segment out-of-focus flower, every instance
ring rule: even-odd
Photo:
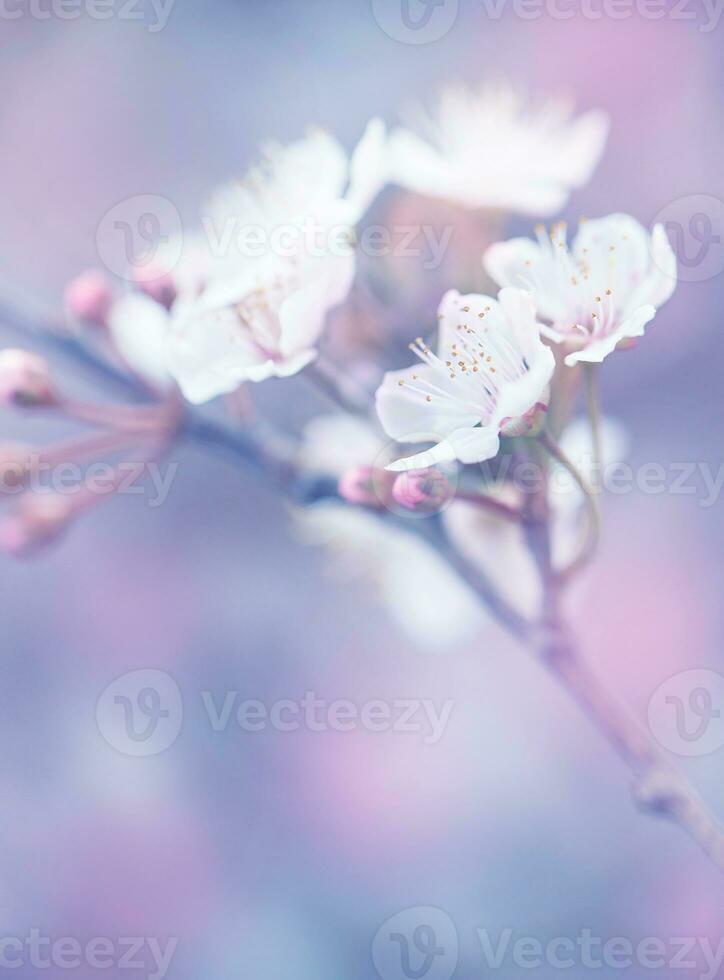
[[[106,326],[107,318],[114,300],[114,292],[113,287],[107,275],[100,270],[91,269],[75,277],[67,286],[64,293],[64,302],[65,308],[70,316],[82,322],[96,326]]]
[[[172,380],[167,369],[167,344],[170,319],[167,309],[144,292],[132,292],[124,295],[112,306],[108,316],[108,326],[111,339],[118,352],[131,369],[155,386],[167,389]]]
[[[537,230],[537,242],[521,237],[493,245],[484,255],[484,266],[499,286],[513,286],[529,291],[540,316],[551,325],[541,328],[544,335],[569,350],[564,362],[571,367],[580,361],[600,362],[620,344],[643,335],[645,326],[675,291],[677,271],[676,258],[662,226],[657,224],[650,235],[634,218],[624,214],[614,214],[582,223],[570,249],[567,244],[565,223],[556,224],[549,234],[541,225]]]
[[[464,641],[488,622],[472,592],[449,568],[434,550],[414,535],[369,511],[333,502],[323,502],[294,512],[295,525],[302,540],[325,548],[333,559],[333,572],[345,581],[361,579],[371,584],[394,618],[416,643],[429,648],[440,648]],[[351,470],[355,462],[373,465],[384,449],[384,441],[369,423],[344,416],[324,416],[313,420],[304,431],[300,462],[312,469],[338,477]],[[376,496],[382,501],[378,481],[391,483],[390,475],[371,465]],[[435,603],[422,602],[420,597],[435,595]],[[441,617],[438,610],[444,606],[447,615]]]
[[[294,375],[316,358],[316,346],[329,311],[347,297],[355,274],[354,227],[385,181],[384,125],[373,119],[350,161],[332,136],[318,130],[285,148],[276,146],[268,148],[264,165],[251,171],[246,179],[220,192],[210,205],[205,231],[215,239],[208,281],[197,300],[175,304],[169,342],[169,367],[189,402],[201,403],[234,390],[241,382]]]
[[[19,349],[6,348],[0,351],[0,404],[24,407],[48,407],[57,404],[57,395],[52,382],[49,365],[43,358],[33,353]]]
[[[362,579],[371,584],[397,622],[416,643],[431,648],[450,646],[464,641],[486,624],[487,620],[474,595],[436,552],[413,534],[400,529],[370,512],[334,503],[320,503],[297,513],[296,524],[301,537],[308,543],[324,546],[332,557],[334,573],[346,581]],[[445,609],[445,616],[440,616],[440,609]],[[434,597],[434,603],[424,598]]]
[[[307,469],[340,477],[347,471],[357,468],[381,466],[380,457],[385,445],[382,435],[373,425],[359,417],[343,414],[320,415],[307,423],[304,429],[299,461]]]
[[[559,211],[566,203],[572,189],[587,183],[602,153],[608,133],[608,118],[597,110],[573,119],[570,105],[562,102],[549,102],[536,109],[509,86],[484,86],[476,90],[459,85],[444,90],[435,115],[421,114],[420,135],[401,128],[390,135],[391,180],[404,187],[430,197],[442,198],[469,208],[489,208],[547,216]]]
[[[535,431],[548,404],[548,386],[555,367],[553,352],[541,341],[533,305],[525,293],[515,289],[503,289],[497,300],[481,295],[461,296],[456,290],[446,294],[439,309],[438,355],[420,338],[411,347],[423,363],[419,367],[388,373],[377,394],[377,410],[386,434],[400,442],[437,442],[436,447],[390,464],[387,469],[398,471],[423,468],[456,459],[463,463],[475,463],[495,457],[499,448],[499,435],[517,435]]]

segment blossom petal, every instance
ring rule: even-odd
[[[413,456],[400,459],[388,465],[386,469],[395,472],[400,472],[427,468],[443,462],[459,461],[465,464],[480,462],[493,458],[499,451],[499,435],[496,427],[487,427],[465,428],[456,430],[435,446]]]
[[[581,225],[573,245],[573,251],[577,260],[588,267],[591,279],[611,289],[618,308],[623,309],[636,287],[646,278],[650,266],[649,237],[645,228],[630,215],[615,213],[603,218],[586,221]]]
[[[658,308],[668,301],[677,286],[677,259],[662,224],[658,224],[653,228],[650,244],[651,264],[649,273],[635,290],[629,302],[630,309],[634,310],[641,306],[650,304]]]
[[[580,362],[595,363],[601,363],[607,355],[611,353],[622,340],[644,336],[645,327],[656,315],[656,308],[650,305],[641,308],[625,321],[614,331],[592,342],[582,349],[568,354],[565,359],[565,365],[572,366]]]
[[[373,118],[368,124],[366,130],[351,157],[349,169],[349,187],[345,198],[350,210],[350,221],[355,225],[365,213],[387,181],[389,164],[386,144],[387,136],[385,123],[379,118]]]
[[[526,271],[532,263],[537,262],[540,256],[540,249],[538,244],[528,238],[520,237],[496,243],[489,247],[483,255],[483,265],[488,274],[500,288],[510,286],[525,290],[530,284],[529,274],[526,276]]]
[[[126,294],[114,304],[109,314],[108,325],[114,345],[122,356],[134,370],[154,384],[167,387],[171,380],[167,367],[166,344],[170,321],[167,309],[141,292]]]
[[[351,254],[309,260],[319,266],[314,276],[310,272],[304,277],[310,281],[289,295],[279,309],[280,332],[279,349],[282,356],[286,357],[298,350],[313,346],[318,340],[322,332],[328,312],[345,300],[351,288],[355,273],[355,255]]]
[[[416,383],[411,379],[412,369],[387,373],[376,395],[376,405],[381,424],[389,437],[399,442],[434,441],[445,437],[457,429],[475,426],[480,420],[480,415],[459,401],[437,397],[428,403],[425,396],[414,389]],[[425,364],[413,369],[420,382],[431,380],[434,384],[436,376],[434,369]]]

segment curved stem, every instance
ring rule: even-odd
[[[548,433],[544,431],[538,437],[540,443],[554,460],[558,462],[573,478],[583,493],[587,507],[588,519],[588,525],[585,538],[578,555],[569,565],[556,573],[556,577],[562,584],[567,582],[591,561],[597,549],[600,537],[601,525],[599,508],[597,500],[590,486],[578,469]]]
[[[601,478],[603,458],[602,453],[601,419],[600,414],[599,372],[597,364],[585,364],[586,374],[587,407],[590,422],[593,446],[594,472],[600,482]]]

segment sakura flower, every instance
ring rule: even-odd
[[[439,312],[438,354],[434,353],[421,338],[410,347],[422,363],[419,367],[388,373],[377,393],[377,412],[387,435],[401,443],[437,442],[436,447],[390,464],[387,468],[396,471],[420,469],[454,459],[466,464],[484,461],[498,454],[500,434],[513,436],[535,430],[548,403],[548,387],[555,365],[552,351],[541,342],[533,305],[525,293],[514,289],[503,289],[497,300],[481,295],[461,296],[456,290],[445,294]]]
[[[295,259],[269,256],[262,261],[251,263],[245,271],[223,283],[210,283],[198,300],[175,304],[168,341],[168,367],[188,401],[199,404],[233,391],[244,381],[258,382],[273,377],[287,377],[299,372],[317,357],[316,344],[322,332],[327,313],[346,298],[354,278],[354,259],[352,255],[317,258],[301,255]]]
[[[484,264],[490,276],[502,287],[515,286],[529,292],[541,318],[550,325],[541,328],[542,334],[569,350],[564,362],[571,367],[579,362],[600,362],[620,344],[642,336],[646,325],[674,292],[677,272],[676,259],[663,227],[657,224],[650,235],[634,218],[624,214],[613,214],[603,218],[582,223],[570,249],[566,240],[566,226],[562,223],[553,227],[549,236],[541,226],[537,230],[537,243],[523,237],[494,245],[485,253]]]
[[[294,375],[316,358],[316,347],[329,311],[347,298],[355,274],[354,227],[384,182],[384,126],[374,119],[350,161],[334,138],[319,130],[286,148],[270,147],[264,165],[250,172],[246,180],[216,195],[207,217],[207,234],[214,236],[213,258],[207,284],[198,298],[175,306],[169,341],[169,367],[189,402],[200,403],[232,391],[243,382]],[[254,233],[254,247],[243,237],[246,232]],[[224,241],[235,241],[238,247],[224,247]]]
[[[370,511],[334,502],[323,502],[294,512],[295,526],[300,537],[307,543],[323,547],[329,553],[333,575],[342,581],[360,580],[368,584],[387,608],[399,627],[416,643],[432,650],[453,646],[471,637],[489,623],[473,594],[435,551],[420,539]],[[299,461],[308,468],[339,478],[354,465],[375,466],[385,447],[384,439],[368,422],[344,416],[325,416],[314,420],[305,429]],[[435,596],[435,603],[420,601],[424,596]],[[439,609],[444,608],[447,615],[440,617]]]
[[[485,86],[474,91],[461,85],[444,90],[435,115],[421,117],[421,135],[401,128],[390,135],[391,179],[405,188],[430,197],[441,198],[468,208],[493,208],[528,214],[551,215],[565,206],[571,190],[587,183],[603,151],[609,129],[606,115],[595,110],[574,119],[569,105],[554,100],[536,109],[510,87]]]

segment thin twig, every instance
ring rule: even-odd
[[[588,522],[585,539],[578,555],[567,567],[556,572],[556,576],[562,585],[571,579],[591,561],[595,554],[599,544],[601,523],[598,502],[592,489],[578,469],[549,434],[544,431],[537,437],[540,444],[573,478],[583,493],[587,508]]]
[[[559,629],[547,633],[540,646],[540,656],[551,674],[575,700],[628,766],[634,778],[632,789],[636,803],[647,812],[665,817],[677,824],[700,846],[717,868],[724,872],[724,832],[685,779],[668,760],[632,715],[607,689],[580,657],[570,636]]]
[[[594,472],[600,481],[603,461],[600,409],[599,378],[598,365],[594,364],[585,364],[586,382],[587,406],[591,430],[593,448]]]

